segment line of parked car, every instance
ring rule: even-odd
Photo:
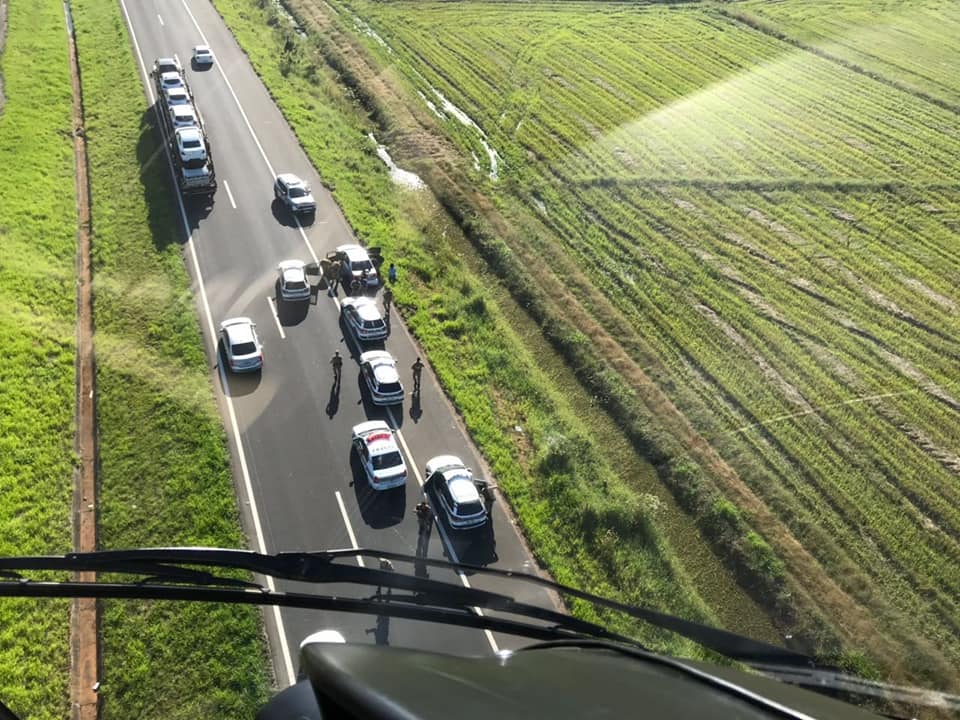
[[[157,59],[153,69],[159,100],[164,106],[161,113],[178,177],[178,185],[185,194],[216,187],[211,154],[202,119],[177,57]],[[340,302],[340,314],[345,326],[359,344],[384,342],[390,334],[389,321],[382,315],[375,298],[363,293],[380,288],[379,268],[365,248],[358,244],[344,244],[327,256],[327,267],[336,266],[335,281],[349,290],[359,287],[361,294],[352,293]],[[425,488],[431,491],[450,529],[465,529],[483,526],[488,520],[488,503],[482,490],[486,485],[474,478],[470,469],[456,456],[442,454],[428,461],[424,470]],[[408,470],[394,429],[383,420],[368,420],[351,428],[351,446],[373,491],[385,491],[406,486]],[[248,317],[233,317],[220,322],[218,348],[232,373],[262,372],[264,364],[263,345],[257,333],[256,324]],[[363,350],[359,357],[360,372],[374,406],[392,406],[403,403],[405,393],[395,358],[383,348]],[[277,294],[278,302],[307,302],[312,297],[311,271],[322,277],[322,270],[295,258],[278,263]],[[296,216],[315,214],[317,205],[308,183],[290,172],[276,175],[273,186],[274,198]],[[207,46],[196,46],[192,60],[195,68],[211,66],[215,58]]]

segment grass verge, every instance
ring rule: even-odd
[[[559,581],[690,617],[713,620],[658,528],[655,498],[630,493],[590,434],[492,301],[487,279],[469,271],[448,234],[460,232],[430,196],[406,192],[391,185],[366,135],[373,129],[362,105],[298,43],[289,41],[285,24],[270,4],[243,0],[217,0],[216,5],[295,131],[361,240],[382,247],[401,270],[395,298],[444,385],[520,517],[536,555]],[[670,652],[698,655],[700,650],[651,630],[629,627],[629,631]],[[592,617],[587,608],[575,607],[576,612]],[[627,627],[618,619],[610,619],[622,629]],[[264,24],[275,30],[264,34]]]
[[[182,231],[168,168],[131,52],[116,52],[131,45],[118,4],[81,0],[72,2],[85,103],[92,200],[100,471],[100,543],[103,548],[191,545],[244,547],[233,486],[226,439],[213,397],[195,309],[181,250]],[[256,608],[207,604],[105,601],[102,621],[104,672],[101,688],[104,718],[251,717],[267,697],[269,684],[260,617]]]
[[[75,332],[75,245],[76,227],[69,66],[63,8],[58,0],[9,4],[6,42],[0,55],[0,73],[5,101],[0,113],[0,343],[4,350],[0,369],[0,555],[63,553],[71,549],[70,525],[72,476],[76,465],[73,447]],[[68,714],[69,632],[68,602],[2,598],[0,610],[0,700],[23,718],[62,718]]]

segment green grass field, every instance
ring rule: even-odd
[[[69,63],[62,3],[9,3],[6,43],[0,57],[5,103],[0,111],[0,282],[0,345],[3,349],[0,371],[0,555],[59,553],[71,549],[70,504],[75,455],[73,451],[75,331],[75,246],[76,226]],[[4,704],[22,717],[61,718],[69,715],[67,688],[69,606],[66,601],[0,600],[0,695]]]
[[[223,427],[217,410],[182,251],[183,232],[169,171],[145,96],[119,4],[77,0],[72,1],[84,90],[92,195],[94,274],[100,462],[100,546],[109,549],[148,546],[244,546]],[[102,627],[104,667],[101,689],[104,718],[252,717],[269,694],[269,679],[259,611],[252,607],[180,603],[105,601]]]
[[[388,69],[418,119],[426,118],[459,148],[459,165],[493,202],[494,226],[515,257],[552,259],[536,272],[553,275],[577,296],[557,298],[554,314],[579,309],[586,314],[584,362],[597,355],[651,409],[662,392],[716,455],[694,446],[703,481],[734,500],[783,560],[793,609],[818,613],[850,649],[863,648],[891,670],[891,648],[909,659],[915,674],[954,684],[960,655],[960,513],[957,502],[960,392],[957,388],[960,171],[950,58],[960,49],[956,7],[945,3],[887,3],[869,19],[860,2],[834,3],[829,14],[810,3],[738,3],[671,6],[592,3],[384,3],[351,0],[333,3],[340,26],[352,26],[367,54]],[[387,122],[387,136],[402,151],[393,155],[433,180],[419,127]],[[321,3],[297,0],[301,13],[325,16]],[[482,141],[497,151],[496,180]],[[653,413],[652,423],[679,428],[678,421]],[[628,415],[630,406],[613,398],[611,411]],[[451,102],[477,125],[468,124],[445,100]]]

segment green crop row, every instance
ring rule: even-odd
[[[957,623],[958,554],[954,448],[958,447],[957,320],[953,289],[958,278],[955,114],[944,103],[926,102],[907,88],[756,29],[712,7],[673,8],[499,4],[383,3],[348,0],[335,6],[361,16],[393,50],[376,56],[406,74],[411,85],[428,96],[434,87],[477,121],[506,162],[500,181],[484,187],[520,226],[536,228],[531,237],[510,236],[503,250],[491,239],[488,259],[497,274],[511,282],[510,254],[561,245],[573,263],[548,268],[571,286],[582,287],[584,272],[605,298],[585,292],[579,301],[640,365],[659,368],[657,378],[695,424],[843,586],[901,640],[916,633],[957,661],[960,648],[949,632]],[[591,368],[590,352],[572,336],[568,356],[587,387],[600,390],[610,412],[625,418],[613,378]],[[513,286],[522,302],[536,308],[535,296],[519,280]],[[469,204],[459,212],[463,224],[479,227]],[[746,184],[766,179],[771,190],[749,191]],[[949,55],[950,42],[936,51],[940,66]],[[744,191],[723,190],[725,181],[744,184]],[[609,316],[607,301],[628,321]],[[687,181],[715,180],[711,189]],[[940,12],[923,3],[915,13]],[[461,32],[468,14],[471,33]]]

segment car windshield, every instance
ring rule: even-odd
[[[257,352],[256,344],[251,341],[246,342],[240,342],[232,345],[232,350],[233,354],[239,356],[252,354]]]
[[[802,654],[820,674],[853,673],[863,682],[960,695],[960,3],[941,0],[792,0],[433,2],[219,0],[215,3],[0,1],[0,557],[176,545],[284,551],[398,549],[508,573],[521,568]],[[55,599],[0,598],[0,674],[24,717],[65,717],[77,708],[143,720],[173,714],[255,718],[261,700],[296,674],[296,647],[311,630],[335,626],[325,609],[187,607],[99,598],[81,610]],[[564,596],[546,599],[570,618],[593,621],[667,656],[714,662],[714,651]],[[391,650],[444,646],[465,657],[519,649],[502,630],[462,626],[387,634]],[[410,481],[371,479],[369,448],[396,447]],[[258,568],[233,570],[270,604],[300,587],[289,578],[270,588]],[[875,710],[907,717],[926,717],[917,692],[909,703],[877,698]],[[338,628],[350,643],[376,645],[370,618]],[[487,483],[448,485],[454,458]],[[464,569],[470,588],[495,592],[499,579]],[[455,620],[492,616],[464,595]],[[382,445],[361,440],[384,423],[394,437]],[[347,559],[356,570],[380,564],[357,551]],[[431,589],[393,588],[410,605]],[[353,601],[377,595],[375,584],[343,594]],[[485,510],[460,521],[458,499]],[[86,624],[78,641],[61,615]]]
[[[372,456],[372,465],[375,470],[380,470],[394,468],[401,466],[403,464],[399,452],[390,452],[379,455]]]

